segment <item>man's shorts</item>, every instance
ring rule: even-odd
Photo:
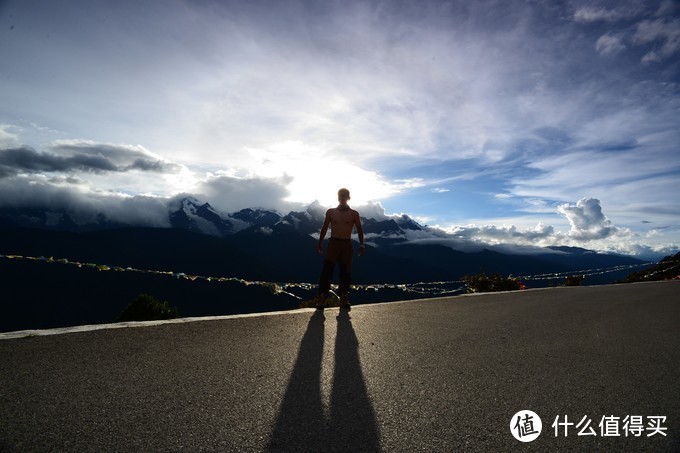
[[[326,251],[325,260],[329,261],[333,263],[339,262],[344,265],[350,266],[351,264],[353,253],[353,248],[351,239],[340,239],[330,237]]]

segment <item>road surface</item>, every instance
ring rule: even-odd
[[[680,281],[654,283],[549,289],[444,298],[354,307],[351,312],[300,310],[291,313],[29,337],[0,340],[0,451],[421,451],[680,451]],[[529,409],[542,420],[542,433],[532,442],[523,443],[514,438],[509,427],[516,412]],[[628,428],[642,421],[641,436],[624,435],[624,417],[639,416]],[[567,415],[567,437],[561,425],[557,437],[551,426],[558,415],[561,423]],[[578,436],[579,429],[590,428],[596,435]],[[655,423],[665,435],[652,433]]]

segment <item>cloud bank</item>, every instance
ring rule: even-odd
[[[455,225],[447,227],[427,227],[423,230],[406,230],[403,236],[392,233],[366,235],[368,241],[377,236],[396,239],[406,239],[411,243],[446,245],[456,250],[470,252],[490,248],[497,251],[523,254],[546,253],[545,247],[571,246],[585,248],[598,251],[631,255],[652,260],[677,251],[679,245],[649,245],[649,235],[643,237],[627,228],[615,226],[604,214],[599,200],[595,198],[584,198],[572,203],[563,203],[554,210],[567,220],[570,226],[569,230],[563,231],[552,225],[544,224],[540,222],[533,227],[521,228],[514,225]],[[358,207],[363,216],[380,220],[394,219],[398,220],[403,214],[387,214],[380,203]]]
[[[46,159],[32,151],[22,150],[21,159],[12,159],[14,153],[8,153],[2,164],[9,167],[36,170],[32,173],[16,173],[0,178],[0,209],[36,209],[54,213],[66,213],[78,224],[96,223],[102,219],[132,226],[169,227],[169,211],[176,207],[176,199],[191,196],[210,203],[217,211],[225,215],[247,207],[270,209],[286,214],[292,210],[304,210],[306,205],[286,201],[288,180],[210,174],[197,185],[197,192],[181,193],[166,197],[135,195],[96,189],[80,178],[67,175],[73,171],[113,171],[98,161],[93,165],[86,165],[80,162]],[[628,229],[615,226],[604,214],[599,199],[583,198],[574,203],[561,204],[555,210],[569,222],[570,229],[565,232],[557,230],[554,226],[541,223],[532,228],[519,228],[513,225],[456,225],[444,228],[434,226],[419,230],[405,230],[405,236],[397,236],[414,243],[441,244],[463,251],[474,251],[490,247],[500,251],[509,251],[515,253],[537,253],[540,247],[570,245],[605,251],[644,256],[658,256],[669,249],[645,246],[640,237]],[[380,201],[355,206],[364,218],[401,221],[408,218],[403,214],[388,214]],[[137,160],[137,154],[124,152],[128,160]],[[367,242],[373,235],[367,234]]]

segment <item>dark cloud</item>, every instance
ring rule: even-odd
[[[87,182],[79,178],[71,176],[66,176],[66,177],[57,175],[59,176],[54,176],[48,179],[49,182],[56,185],[65,185],[63,184],[72,185],[87,185]]]
[[[117,171],[137,170],[164,173],[176,173],[181,170],[181,166],[164,160],[150,152],[140,145],[120,145],[77,140],[70,141],[57,141],[50,146],[51,150],[60,155],[70,155],[93,156],[104,157],[118,167]]]
[[[50,148],[54,152],[40,152],[26,146],[4,149],[0,150],[0,177],[5,177],[20,173],[55,173],[88,172],[92,173],[121,172],[136,170],[147,172],[166,173],[177,173],[182,169],[179,165],[164,161],[140,150],[112,145],[86,144],[71,143],[69,144],[58,144]]]
[[[5,176],[15,174],[19,172],[37,173],[42,172],[60,172],[83,171],[97,172],[116,171],[117,167],[108,160],[100,156],[77,155],[68,157],[63,157],[48,153],[40,153],[29,147],[19,147],[10,149],[0,150],[0,174]]]
[[[151,160],[140,159],[136,159],[133,163],[125,168],[125,170],[136,170],[152,172],[163,173],[177,173],[181,168],[179,165],[158,160],[153,161]]]

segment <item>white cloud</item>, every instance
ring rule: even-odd
[[[656,51],[649,51],[642,57],[641,62],[643,63],[647,63],[660,62],[662,59]]]
[[[674,54],[680,50],[680,19],[670,20],[660,18],[655,20],[644,20],[637,24],[635,33],[633,39],[636,44],[643,44],[655,42],[661,42],[660,48],[652,50],[643,56],[643,62],[659,61]]]
[[[655,16],[663,16],[670,15],[679,10],[680,10],[680,6],[676,0],[664,0],[659,3],[659,7],[655,13]]]
[[[154,38],[134,41],[127,27],[115,28],[115,22],[106,23],[106,42],[98,42],[113,58],[98,65],[86,65],[82,77],[87,88],[76,93],[70,85],[71,75],[60,66],[53,70],[53,78],[32,84],[43,93],[35,99],[34,112],[59,104],[64,119],[76,124],[98,124],[98,129],[88,128],[88,132],[115,142],[136,128],[151,149],[161,149],[172,160],[198,160],[222,166],[228,155],[229,166],[248,168],[244,149],[268,149],[282,143],[300,141],[370,171],[375,160],[404,156],[443,156],[461,158],[484,156],[494,162],[506,155],[504,149],[483,150],[490,137],[501,141],[517,128],[516,121],[507,118],[507,110],[515,111],[512,99],[499,99],[496,93],[530,89],[536,77],[531,74],[525,87],[513,75],[533,66],[534,51],[519,56],[516,51],[531,42],[530,30],[521,25],[493,33],[471,33],[463,26],[451,26],[441,18],[442,11],[433,4],[421,7],[330,2],[315,12],[292,2],[275,2],[264,11],[247,4],[228,2],[213,7],[191,3],[154,12]],[[69,67],[91,59],[91,49],[72,45],[61,52],[76,60]],[[115,66],[135,61],[135,77]],[[521,18],[526,8],[507,7],[513,18]],[[86,105],[107,104],[106,115],[100,110],[87,112]],[[469,13],[483,17],[487,8],[473,7]],[[502,10],[488,18],[492,22],[505,18]],[[182,45],[160,36],[182,36]],[[66,102],[69,95],[77,95],[80,103]],[[110,48],[109,42],[122,42],[122,49]],[[73,18],[66,17],[64,22],[54,21],[67,28]],[[195,29],[189,17],[205,26]]]
[[[554,209],[570,223],[567,231],[558,230],[555,226],[546,224],[540,222],[532,227],[520,228],[513,224],[457,225],[446,227],[434,227],[425,231],[407,232],[406,237],[416,243],[433,243],[442,244],[463,251],[474,251],[490,247],[500,251],[506,249],[515,253],[536,253],[541,247],[558,246],[569,246],[582,247],[599,251],[635,255],[648,259],[653,259],[677,249],[677,245],[669,244],[667,238],[655,238],[661,233],[657,230],[651,235],[639,235],[627,228],[614,225],[603,213],[599,200],[592,198],[583,198],[574,203],[565,203]]]
[[[591,193],[599,193],[617,208],[634,203],[646,203],[653,204],[659,201],[667,206],[678,206],[669,197],[660,199],[647,189],[644,185],[650,185],[664,190],[670,188],[664,175],[680,171],[680,162],[667,156],[663,146],[648,143],[645,147],[647,151],[643,154],[640,147],[613,152],[585,151],[565,152],[556,156],[548,155],[536,159],[527,166],[537,172],[529,178],[519,176],[512,179],[511,193],[516,196],[542,199],[567,201],[576,197],[584,197]],[[632,214],[636,211],[627,209]]]
[[[574,240],[587,242],[591,240],[604,239],[621,232],[621,230],[613,225],[610,220],[605,217],[602,211],[599,200],[594,198],[582,198],[574,204],[563,204],[558,207],[558,211],[566,216],[571,226],[569,234]]]
[[[388,218],[384,208],[380,202],[369,202],[363,205],[355,205],[354,208],[359,212],[362,217],[368,218],[372,218],[380,221],[385,220]],[[392,215],[390,216],[394,217],[397,215]]]
[[[269,178],[264,178],[256,176],[241,177],[225,175],[212,175],[197,186],[197,195],[199,199],[205,200],[218,210],[225,212],[234,212],[244,208],[256,208],[271,209],[286,213],[296,207],[301,207],[297,204],[284,201],[289,194],[288,186],[291,181],[291,177]]]
[[[478,226],[474,225],[460,226],[456,226],[448,229],[446,232],[458,239],[462,239],[493,244],[511,243],[515,244],[530,245],[540,244],[553,237],[555,232],[552,226],[539,223],[536,227],[522,230],[513,225],[508,226],[486,225]]]
[[[637,46],[653,44],[653,48],[650,49],[642,56],[641,63],[658,63],[676,53],[680,48],[680,21],[675,13],[678,9],[677,2],[669,1],[659,2],[659,6],[655,11],[649,10],[645,11],[641,4],[636,5],[635,3],[622,4],[612,9],[594,6],[586,6],[577,8],[574,14],[574,21],[586,24],[603,21],[610,23],[611,30],[600,36],[595,45],[596,50],[603,55],[615,55],[626,49],[625,41]],[[632,27],[625,23],[617,25],[613,24],[623,19],[632,19],[643,18]],[[658,17],[655,19],[646,19],[651,15]]]
[[[574,13],[573,17],[575,21],[585,23],[601,21],[610,22],[616,21],[630,16],[633,12],[622,7],[620,8],[609,9],[602,7],[585,6],[578,8]]]
[[[625,45],[624,45],[620,36],[605,34],[600,37],[597,41],[595,47],[598,52],[604,55],[610,55],[615,54],[625,49]]]
[[[14,127],[6,124],[0,124],[0,149],[5,148],[15,147],[19,145],[19,140],[16,134],[9,131]]]

